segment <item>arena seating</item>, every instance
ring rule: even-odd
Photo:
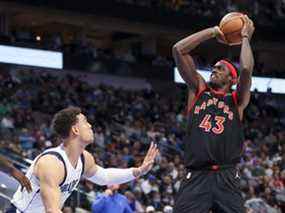
[[[167,205],[173,205],[175,195],[180,185],[180,179],[185,173],[182,160],[183,152],[183,138],[185,134],[186,118],[184,112],[184,107],[183,97],[176,99],[169,99],[166,93],[157,93],[152,90],[125,90],[105,85],[94,87],[86,82],[74,78],[70,76],[43,74],[39,69],[38,72],[1,72],[1,102],[0,106],[1,126],[0,130],[1,140],[1,149],[9,150],[22,159],[32,159],[44,149],[59,144],[54,138],[50,128],[50,123],[52,116],[57,110],[70,105],[81,106],[93,126],[95,133],[95,142],[88,148],[93,154],[98,164],[108,167],[124,167],[137,165],[141,159],[151,141],[156,141],[159,145],[161,152],[158,163],[150,174],[132,183],[124,185],[121,189],[123,193],[131,189],[136,204],[143,207],[152,206],[158,211]],[[248,201],[246,205],[257,206],[258,200],[253,199],[261,198],[274,209],[284,208],[285,154],[285,144],[284,117],[281,113],[280,106],[284,105],[283,99],[268,93],[262,94],[253,92],[251,102],[246,111],[245,122],[245,138],[244,155],[239,166],[243,174],[242,185],[244,198]],[[93,197],[104,188],[95,186],[83,180],[80,188],[81,192],[78,204],[78,194],[74,195],[66,205],[73,207],[79,205],[89,209]]]

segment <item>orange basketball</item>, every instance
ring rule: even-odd
[[[224,34],[226,39],[229,44],[234,45],[241,44],[242,39],[241,32],[242,29],[244,24],[244,20],[241,18],[245,15],[244,14],[237,12],[231,12],[224,16],[220,22],[219,26],[221,30]]]

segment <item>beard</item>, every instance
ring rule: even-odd
[[[208,84],[209,84],[209,86],[213,89],[219,89],[223,87],[225,85],[223,83],[210,81]]]

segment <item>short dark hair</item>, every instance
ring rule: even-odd
[[[69,107],[62,110],[61,110],[55,114],[52,123],[52,128],[54,132],[56,135],[57,136],[64,139],[68,137],[72,126],[77,122],[77,115],[81,113],[81,109],[78,107]]]

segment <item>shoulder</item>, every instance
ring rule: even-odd
[[[209,91],[209,88],[207,84],[205,84],[207,83],[203,84],[198,88],[195,90],[194,90],[190,87],[188,87],[188,95],[193,96],[198,96],[205,92],[205,91]]]
[[[34,170],[34,174],[39,178],[46,178],[44,179],[50,178],[54,178],[54,179],[59,181],[59,182],[64,178],[65,172],[64,166],[63,162],[59,160],[56,156],[49,154],[47,154],[39,158],[35,164]]]
[[[238,107],[238,104],[237,95],[236,91],[230,91],[232,92],[228,92],[224,97],[224,101],[228,104],[233,105],[237,107]]]
[[[95,162],[95,160],[92,154],[85,150],[83,151],[84,163],[85,163],[84,170],[84,175],[88,177],[89,177],[95,174],[96,168],[97,168]]]
[[[63,163],[57,156],[50,154],[45,154],[47,155],[40,156],[38,160],[36,161],[35,166],[37,168],[44,168],[55,169],[59,169],[64,168],[64,164]]]
[[[84,150],[82,154],[83,154],[84,158],[90,159],[88,158],[93,158],[92,154],[89,152],[85,150]]]
[[[200,97],[204,95],[204,93],[208,93],[210,94],[207,87],[205,87],[195,92],[192,91],[194,90],[189,89],[188,92],[188,110],[186,111],[190,112],[190,111],[194,106],[196,102],[200,99],[202,98]]]
[[[85,150],[84,150],[82,154],[84,158],[84,160],[86,164],[86,166],[91,165],[89,164],[95,162],[93,155],[89,152]]]

